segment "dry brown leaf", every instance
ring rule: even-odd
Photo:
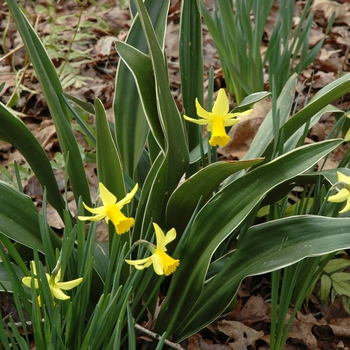
[[[334,334],[334,335],[342,337],[350,338],[350,318],[348,317],[344,318],[340,318],[332,319],[329,325],[331,328]]]
[[[315,74],[313,84],[312,82],[312,87],[315,89],[319,89],[329,84],[337,79],[333,71],[328,73],[321,71],[320,71]]]
[[[339,57],[339,52],[340,54],[341,50],[327,50],[323,48],[320,50],[320,54],[318,58],[318,62],[320,65],[320,69],[327,72],[337,72],[341,70],[343,65],[344,59],[343,57]]]
[[[95,50],[98,56],[103,56],[101,57],[108,56],[109,56],[113,48],[114,44],[115,41],[119,39],[118,38],[114,36],[104,36],[100,38],[95,45]]]
[[[229,133],[231,140],[227,146],[219,148],[218,152],[226,157],[236,159],[241,159],[248,150],[252,141],[254,138],[263,120],[271,108],[272,103],[269,99],[265,99],[258,102],[254,105],[253,110],[251,114],[247,116],[243,116],[238,119],[242,120],[237,124],[232,127]]]
[[[316,320],[314,316],[311,314],[304,315],[298,312],[297,317],[294,321],[290,331],[287,338],[291,338],[301,340],[305,344],[311,349],[317,349],[317,341],[316,337],[312,334],[312,328],[316,325],[324,325],[325,323],[324,321],[320,321]]]
[[[329,20],[333,13],[334,12],[335,12],[335,16],[336,20],[339,16],[341,16],[346,12],[349,10],[349,4],[345,3],[346,4],[340,4],[334,1],[328,0],[315,0],[313,4],[313,5],[312,9],[314,13],[317,11],[323,11],[326,19]]]
[[[217,325],[219,331],[225,334],[235,342],[229,343],[230,347],[235,350],[240,350],[247,349],[247,347],[255,344],[256,340],[260,339],[264,335],[264,331],[257,331],[247,326],[242,323],[237,321],[232,321],[224,320],[218,322],[218,327]]]

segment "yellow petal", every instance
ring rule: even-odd
[[[85,220],[94,221],[98,221],[104,219],[106,217],[106,213],[103,213],[98,215],[92,216],[78,216],[78,219],[82,221],[87,221]]]
[[[156,253],[151,256],[151,257],[153,265],[154,270],[158,275],[162,275],[164,274],[163,263],[162,257],[157,253]],[[167,254],[160,250],[158,251],[161,252],[164,254]]]
[[[38,281],[38,280],[34,278],[34,279],[31,277],[23,277],[22,279],[22,283],[26,286],[30,288],[31,288],[32,284],[32,279],[34,282],[34,288],[37,289],[39,288]]]
[[[71,290],[71,289],[76,287],[77,286],[82,282],[83,278],[80,278],[65,282],[57,282],[56,285],[57,288],[65,290]]]
[[[122,209],[123,206],[131,201],[135,195],[138,189],[138,184],[136,184],[132,191],[125,196],[122,200],[118,201],[117,206],[118,204],[119,209]]]
[[[342,189],[336,194],[332,196],[328,197],[328,201],[331,202],[337,203],[342,202],[348,199],[350,192],[346,189]]]
[[[344,141],[350,141],[350,127],[349,129],[344,137]]]
[[[212,111],[212,112],[215,117],[224,117],[229,111],[229,105],[225,90],[221,88],[218,93],[217,99],[214,104]]]
[[[141,270],[150,266],[152,263],[151,257],[147,257],[149,258],[134,260],[125,260],[127,263],[133,266],[135,266],[135,268]]]
[[[348,196],[346,206],[340,211],[339,212],[339,213],[343,213],[350,210],[350,196]]]
[[[343,182],[347,184],[350,184],[350,176],[347,176],[340,172],[337,172],[338,177],[338,181],[341,182]]]
[[[184,119],[186,119],[186,120],[200,125],[204,125],[208,124],[208,120],[206,119],[197,119],[191,118],[185,115],[183,115]]]
[[[108,191],[106,187],[100,182],[99,185],[99,189],[101,198],[104,206],[108,206],[112,205],[116,203],[117,199],[110,191]]]
[[[157,249],[160,249],[164,251],[167,249],[165,247],[166,243],[166,239],[164,234],[160,227],[155,223],[153,223],[153,226],[155,230],[156,238],[156,243]]]
[[[166,245],[171,242],[176,238],[176,232],[175,228],[172,228],[172,229],[168,231],[165,237],[165,245]]]
[[[71,298],[64,293],[60,289],[56,287],[52,287],[51,290],[52,293],[54,297],[60,300],[66,300]]]
[[[197,98],[195,102],[196,106],[196,111],[198,116],[205,119],[209,121],[213,118],[213,114],[207,111],[202,107],[198,101],[198,99]]]
[[[233,119],[224,120],[224,126],[232,126],[236,124],[241,120],[237,118],[233,118]]]

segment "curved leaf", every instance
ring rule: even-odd
[[[39,251],[44,253],[44,248],[40,232],[40,228],[38,215],[39,213],[32,201],[28,196],[21,193],[11,186],[0,180],[0,232],[11,239],[25,246],[32,248],[35,246]],[[61,241],[52,229],[48,228],[53,248],[59,248],[61,245]]]
[[[246,168],[251,167],[263,161],[263,158],[259,159],[233,162],[219,162],[213,163],[202,169],[188,179],[173,192],[169,200],[166,211],[167,218],[166,223],[167,228],[175,227],[179,234],[183,231],[191,217],[200,199],[202,200],[202,207],[218,188],[222,181],[234,173]],[[191,196],[187,195],[191,192]]]
[[[307,257],[318,256],[334,252],[338,250],[350,248],[350,219],[330,218],[315,216],[297,216],[268,222],[249,229],[243,242],[229,260],[224,265],[218,275],[208,282],[189,315],[175,333],[175,338],[179,341],[196,332],[215,319],[223,312],[235,295],[243,278],[249,276],[267,273],[293,264]]]
[[[48,199],[52,206],[58,211],[59,215],[63,218],[63,211],[65,207],[63,199],[58,187],[50,162],[45,152],[35,137],[21,120],[10,113],[4,105],[0,103],[0,118],[1,122],[0,135],[0,139],[4,140],[12,145],[24,156],[37,177],[42,187],[46,187]]]
[[[156,327],[157,332],[165,330],[170,334],[178,327],[185,315],[191,313],[194,302],[201,293],[209,263],[213,253],[220,243],[242,222],[270,191],[278,185],[302,173],[340,144],[343,140],[331,140],[301,147],[259,167],[234,181],[217,193],[198,213],[192,226],[185,246],[180,247],[179,257],[181,264],[173,277],[167,297],[159,315]],[[189,192],[188,197],[192,196]]]

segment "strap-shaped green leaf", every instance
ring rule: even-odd
[[[148,80],[136,73],[135,68],[130,71],[127,62],[123,59],[118,65],[116,80],[115,95],[113,108],[114,110],[117,145],[124,168],[126,172],[130,177],[134,177],[134,172],[143,150],[149,130],[149,126],[145,117],[143,102],[140,100],[138,88],[135,83],[134,78],[141,80],[139,84],[147,84]],[[144,4],[148,12],[160,45],[163,49],[167,20],[168,8],[169,6],[168,1],[150,0],[146,0]],[[148,53],[148,45],[138,16],[136,16],[129,31],[126,43],[143,53]],[[149,67],[146,63],[140,70],[144,68],[146,74]],[[150,82],[150,91],[153,91],[154,82]],[[117,50],[121,50],[125,47],[120,48],[121,45],[117,44]]]
[[[81,195],[85,203],[91,205],[90,193],[80,152],[71,127],[69,121],[69,112],[62,97],[62,88],[54,66],[49,57],[41,41],[25,17],[22,13],[15,0],[9,0],[7,3],[24,43],[40,83],[55,126],[61,149],[66,157],[69,151],[70,162],[68,166],[68,173],[76,201]]]
[[[214,279],[210,280],[199,297],[194,307],[175,334],[178,341],[197,331],[215,319],[223,312],[233,298],[243,278],[249,276],[262,274],[288,266],[307,257],[324,255],[342,249],[350,249],[350,219],[330,218],[315,216],[297,216],[268,222],[249,229],[243,242]]]
[[[190,314],[195,300],[201,294],[206,273],[213,253],[218,246],[251,212],[261,201],[271,189],[288,180],[302,173],[324,156],[330,152],[341,143],[341,140],[332,140],[301,147],[257,168],[229,184],[220,191],[200,210],[195,219],[185,245],[180,248],[179,258],[181,263],[173,278],[167,297],[159,315],[156,327],[158,333],[166,329],[169,334],[173,333],[180,325],[186,314]],[[240,273],[235,271],[231,273]]]
[[[0,135],[0,139],[1,139],[13,145],[25,158],[31,167],[38,179],[42,187],[46,187],[47,191],[48,199],[51,204],[63,218],[64,202],[60,192],[49,160],[45,152],[35,137],[21,120],[12,114],[10,112],[3,104],[0,104],[0,118],[1,122]]]
[[[40,228],[38,218],[39,213],[37,209],[30,198],[4,182],[0,181],[0,232],[11,239],[21,244],[31,248],[36,247],[38,251],[45,252],[40,233]],[[61,245],[61,241],[52,229],[48,228],[53,248],[59,248]]]
[[[154,93],[156,97],[156,107],[160,124],[164,135],[164,151],[160,153],[157,159],[154,163],[145,182],[140,200],[135,227],[134,233],[141,234],[142,226],[148,227],[149,221],[151,218],[160,225],[164,224],[165,207],[169,197],[178,184],[188,165],[188,151],[186,147],[186,139],[181,117],[170,91],[169,85],[167,68],[163,50],[157,40],[155,33],[143,2],[138,0],[137,5],[139,16],[142,26],[145,31],[154,73],[155,85],[155,89]],[[139,89],[140,94],[147,93]]]
[[[96,136],[97,145],[96,143],[97,159],[97,168],[99,181],[103,183],[107,188],[111,192],[119,199],[125,197],[125,189],[123,173],[119,155],[112,137],[104,107],[102,103],[99,99],[95,99],[96,123],[96,130],[97,138]],[[116,234],[114,226],[110,223],[109,228],[109,242],[111,242]],[[128,236],[124,234],[124,237],[119,237],[123,243],[129,242]]]
[[[305,107],[298,112],[283,125],[284,137],[286,141],[291,137],[307,122],[311,119],[324,108],[337,99],[343,96],[350,91],[350,75],[346,73],[346,75],[334,81],[323,88],[315,95]],[[264,154],[270,154],[273,147],[271,143],[265,150]],[[258,155],[261,156],[262,152]]]
[[[212,197],[214,192],[219,188],[221,182],[231,175],[243,169],[248,168],[261,163],[264,159],[254,159],[256,160],[229,162],[219,162],[213,163],[202,169],[189,178],[174,191],[170,198],[167,206],[166,215],[167,215],[166,226],[170,228],[174,227],[180,236],[188,223],[200,199],[202,206]],[[191,192],[191,196],[187,195]]]
[[[202,24],[198,0],[183,0],[181,4],[180,29],[179,48],[179,58],[181,81],[182,107],[185,113],[192,118],[197,118],[195,103],[196,97],[203,107],[204,90],[203,92],[203,80],[204,76],[203,69],[202,29]],[[200,140],[200,134],[198,131],[198,125],[186,121],[186,125],[188,140],[188,146],[190,151],[196,147]],[[199,170],[199,164],[190,166],[190,175]]]

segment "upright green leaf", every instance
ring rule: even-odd
[[[159,121],[164,135],[164,149],[154,163],[145,182],[139,205],[134,232],[141,234],[143,224],[147,227],[151,218],[160,225],[164,222],[165,208],[168,198],[175,188],[188,165],[188,153],[181,116],[176,106],[170,91],[167,68],[164,58],[164,52],[156,37],[150,18],[142,1],[137,0],[137,5],[139,17],[146,36],[152,63],[154,74],[155,84],[156,108],[158,112]],[[122,56],[123,60],[128,61],[128,56]],[[147,93],[140,89],[140,94]],[[167,4],[169,7],[169,1],[165,1]]]
[[[63,91],[54,66],[49,57],[41,41],[21,11],[15,0],[8,0],[7,3],[24,43],[40,83],[55,126],[61,149],[66,157],[69,151],[70,164],[68,166],[68,173],[76,201],[78,200],[81,195],[85,203],[91,205],[90,193],[80,152],[71,127],[69,121],[69,113],[62,96]]]
[[[116,79],[115,96],[113,107],[114,109],[117,145],[124,168],[124,169],[130,177],[134,177],[134,172],[142,153],[145,144],[149,129],[142,104],[139,97],[138,88],[134,81],[133,72],[130,71],[124,59],[123,61],[119,62]],[[145,6],[147,9],[158,40],[161,47],[163,47],[164,43],[166,24],[168,9],[167,1],[149,0],[145,0]],[[126,43],[143,53],[148,53],[148,47],[144,32],[143,32],[139,18],[136,16],[129,31]],[[146,84],[146,81],[141,82]]]
[[[203,68],[202,31],[202,24],[198,0],[183,0],[181,4],[180,30],[179,49],[179,58],[181,82],[182,106],[186,114],[192,118],[197,118],[195,103],[196,97],[203,107],[203,75],[204,77]],[[188,138],[189,151],[195,148],[201,139],[198,130],[198,125],[188,122],[187,121],[186,126]],[[199,169],[199,164],[190,166],[190,175]]]
[[[1,139],[13,145],[25,158],[37,177],[42,187],[46,187],[47,191],[48,199],[51,204],[58,212],[61,217],[63,217],[64,203],[62,196],[60,192],[49,160],[45,152],[35,137],[21,120],[10,113],[10,112],[4,105],[0,103],[0,118],[1,122],[0,135],[0,139]]]

